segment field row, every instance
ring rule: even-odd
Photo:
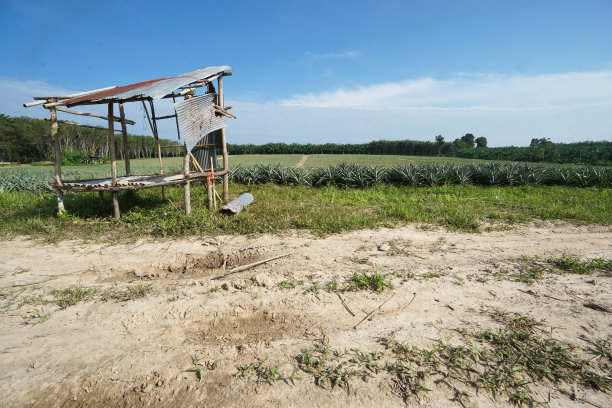
[[[384,183],[406,186],[435,186],[447,184],[465,185],[469,184],[490,186],[497,185],[517,186],[522,185],[559,185],[583,187],[612,187],[612,168],[602,167],[546,167],[515,163],[492,163],[469,165],[437,164],[411,164],[389,168],[355,164],[344,164],[313,169],[287,167],[280,164],[273,165],[260,164],[246,167],[240,166],[232,168],[231,181],[243,184],[266,184],[320,186],[330,185],[362,188]],[[10,168],[0,171],[0,192],[13,191],[23,191],[34,192],[52,190],[48,183],[53,177],[52,169],[46,166]],[[66,167],[63,171],[64,180],[83,180],[109,177],[107,166]],[[132,174],[154,174],[159,170],[150,166],[134,165]],[[166,168],[166,172],[180,169],[177,167]]]

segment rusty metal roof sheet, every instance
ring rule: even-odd
[[[227,71],[231,71],[232,68],[228,66],[217,66],[199,69],[185,74],[163,78],[150,80],[128,85],[116,87],[108,90],[85,95],[62,101],[62,104],[73,106],[80,103],[85,102],[104,101],[109,99],[116,100],[124,100],[139,96],[148,96],[154,99],[159,99],[179,88],[188,84],[201,81],[207,82],[218,75]]]

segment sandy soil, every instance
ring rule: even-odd
[[[225,236],[202,240],[142,241],[122,246],[65,242],[55,245],[44,245],[24,239],[0,242],[0,350],[0,393],[3,406],[140,406],[393,407],[417,404],[433,407],[460,406],[450,386],[431,382],[419,399],[402,400],[390,375],[351,379],[351,387],[328,390],[319,387],[312,376],[301,371],[294,387],[281,380],[272,385],[257,382],[254,373],[236,379],[237,368],[267,357],[266,364],[288,375],[298,366],[296,357],[324,332],[333,348],[385,351],[379,340],[394,331],[398,340],[428,348],[460,326],[471,329],[495,327],[489,312],[502,310],[546,320],[546,325],[555,327],[554,336],[575,346],[586,358],[589,345],[579,337],[602,338],[612,334],[612,315],[582,306],[589,301],[612,310],[612,278],[589,275],[552,275],[530,286],[510,279],[475,279],[514,269],[517,256],[545,256],[562,252],[583,256],[612,258],[612,227],[547,225],[478,234],[464,234],[411,227],[361,231],[321,238],[297,233],[253,237]],[[342,293],[351,316],[334,292],[306,290],[316,282],[345,281],[356,269],[371,272],[378,268],[391,275],[396,289],[379,293],[369,291]],[[531,387],[543,400],[551,390],[551,407],[584,406],[612,406],[612,395],[561,383]],[[52,301],[51,290],[77,286],[98,288],[93,298],[64,309],[51,302],[22,301],[38,296]],[[146,297],[128,301],[105,299],[105,295],[140,283],[154,288]],[[489,407],[510,405],[506,394],[496,397],[467,388],[473,394],[465,406]],[[238,266],[288,252],[286,257],[216,280],[211,278]],[[193,354],[210,364],[202,372],[201,380],[191,371]],[[389,302],[356,329],[356,324],[394,293]],[[43,283],[13,287],[13,281],[27,281],[45,278]],[[37,311],[50,315],[47,321],[26,320]],[[297,282],[296,288],[284,289],[278,285],[287,279]],[[417,278],[401,279],[410,270]],[[576,393],[576,400],[569,399],[570,390]]]

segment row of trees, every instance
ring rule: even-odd
[[[9,162],[31,162],[53,160],[53,141],[50,137],[50,123],[43,120],[26,117],[11,117],[0,113],[0,161]],[[109,156],[108,132],[101,128],[86,128],[59,124],[60,143],[62,150],[85,151],[92,156]],[[149,136],[129,134],[128,139],[128,155],[132,158],[151,158],[157,156],[157,144],[154,138]],[[119,159],[124,159],[123,139],[121,133],[116,133],[116,152]],[[183,148],[167,148],[162,150],[162,154],[165,158],[183,155]],[[161,145],[174,145],[175,141],[160,139]]]
[[[471,132],[448,143],[442,135],[435,136],[433,141],[419,141],[411,140],[391,141],[381,140],[360,144],[344,144],[328,143],[324,144],[270,143],[261,145],[245,144],[228,144],[229,153],[234,155],[249,154],[374,154],[432,156],[450,156],[490,160],[498,160],[565,163],[580,163],[596,165],[612,165],[612,142],[553,143],[547,138],[533,139],[529,147],[508,147],[488,148],[486,137],[475,137]],[[19,162],[28,162],[52,160],[53,154],[53,141],[49,138],[50,124],[43,120],[24,117],[11,117],[0,113],[0,161]],[[108,156],[107,130],[60,125],[60,142],[63,150],[85,151],[94,156]],[[128,153],[131,158],[149,158],[156,157],[157,147],[153,137],[140,135],[128,135]],[[162,149],[162,156],[167,157],[174,157],[183,155],[183,149],[179,147]],[[117,157],[124,159],[122,136],[118,133],[117,142]],[[177,144],[173,141],[162,139],[160,144],[167,145]]]

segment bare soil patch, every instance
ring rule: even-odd
[[[392,335],[400,343],[428,350],[442,343],[458,345],[466,341],[455,329],[476,332],[500,328],[492,313],[497,312],[543,321],[542,327],[585,359],[592,360],[592,369],[605,378],[610,378],[612,361],[593,353],[592,341],[612,338],[612,286],[612,278],[601,274],[545,274],[530,284],[521,281],[526,256],[535,267],[547,257],[565,253],[585,258],[612,258],[612,227],[603,226],[571,226],[546,224],[507,231],[467,234],[411,227],[358,231],[319,239],[303,233],[251,237],[225,236],[202,240],[142,241],[125,245],[86,244],[73,242],[45,245],[25,239],[0,242],[0,388],[5,406],[75,407],[100,406],[151,406],[394,407],[407,405],[492,407],[512,405],[510,393],[502,391],[494,397],[486,388],[425,375],[421,384],[430,391],[406,392],[407,384],[382,367],[394,354],[382,344]],[[529,385],[530,395],[553,406],[612,407],[612,394],[576,381],[542,381]],[[304,369],[302,354],[323,342],[341,354],[336,361],[355,375],[340,378],[333,389],[324,389],[335,377],[315,376]],[[394,289],[340,292],[355,271],[373,273],[378,270],[394,285]],[[63,310],[52,293],[76,287],[96,289]],[[285,253],[292,254],[219,280],[210,279],[235,267]],[[360,352],[380,365],[377,373],[354,361]],[[352,328],[393,294],[392,298],[357,329]],[[13,287],[13,281],[38,283]],[[127,300],[111,294],[128,293]],[[463,398],[458,392],[465,390],[470,395]],[[584,306],[593,303],[603,310]]]

